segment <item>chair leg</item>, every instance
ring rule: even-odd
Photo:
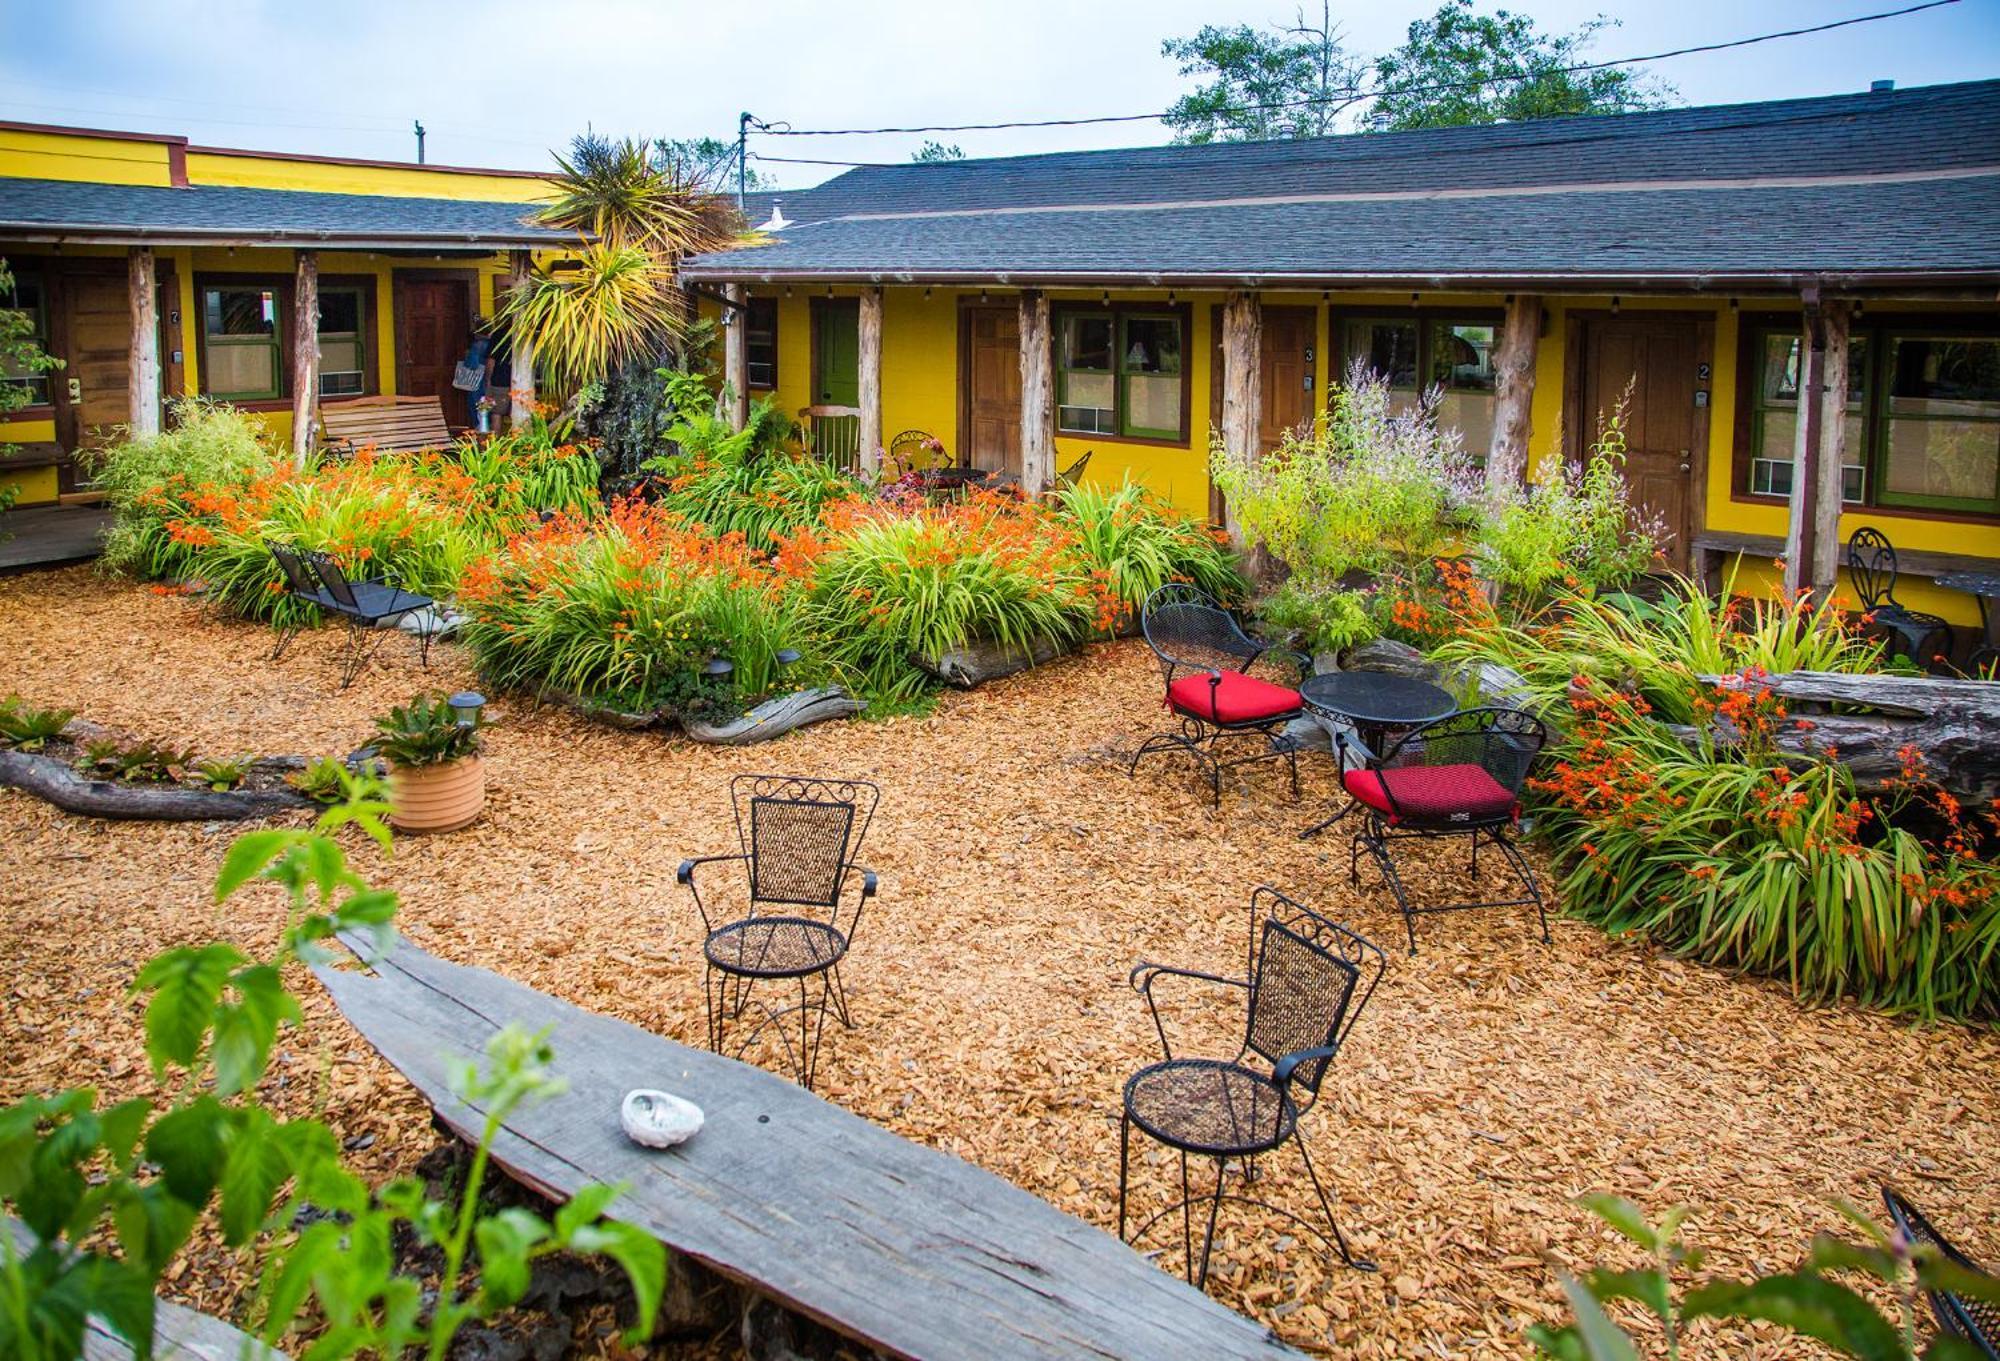
[[[1354,1257],[1339,1227],[1326,1191],[1311,1160],[1306,1141],[1301,1133],[1295,1130],[1292,1139],[1298,1148],[1326,1219],[1327,1224],[1344,1264],[1355,1270],[1372,1273],[1379,1269],[1374,1262]]]
[[[1546,945],[1553,942],[1549,931],[1545,903],[1532,869],[1515,845],[1501,833],[1495,832],[1493,836],[1495,843],[1509,860],[1532,899],[1537,910],[1542,942]]]
[[[281,659],[283,655],[302,630],[302,623],[294,622],[280,627],[274,646],[267,660],[274,663]]]
[[[1212,1245],[1223,1194],[1223,1184],[1226,1168],[1226,1160],[1216,1157],[1216,1178],[1206,1226],[1199,1270],[1193,1280],[1197,1289],[1204,1289],[1212,1251]]]
[[[1118,1235],[1121,1242],[1129,1241],[1126,1235],[1129,1177],[1129,1151],[1131,1124],[1129,1111],[1121,1110],[1120,1123],[1120,1148],[1118,1210]]]

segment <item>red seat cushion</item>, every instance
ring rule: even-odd
[[[1468,763],[1451,765],[1398,767],[1385,770],[1346,770],[1342,777],[1344,788],[1361,803],[1390,816],[1391,820],[1433,824],[1492,822],[1518,816],[1518,798],[1480,765]]]
[[[1209,673],[1195,673],[1173,681],[1167,688],[1168,702],[1178,711],[1212,722],[1224,724],[1254,723],[1300,713],[1303,701],[1296,690],[1236,672],[1223,671],[1212,689]]]

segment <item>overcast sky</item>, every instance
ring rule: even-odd
[[[733,136],[739,110],[800,128],[842,128],[1139,113],[1165,108],[1189,83],[1160,52],[1161,42],[1211,23],[1289,21],[1295,7],[1280,0],[979,0],[653,0],[490,0],[476,4],[430,0],[0,0],[0,118],[185,134],[200,143],[394,159],[414,158],[413,118],[425,122],[432,162],[543,169],[548,151],[588,124],[611,133]],[[1879,77],[1907,86],[2000,76],[2000,0],[1962,0],[1947,8],[1739,50],[1660,61],[1648,69],[1688,103],[1731,102],[1860,90]],[[1621,58],[1903,7],[1904,0],[1511,0],[1550,31],[1567,31],[1600,11],[1621,22],[1597,36],[1591,56]],[[1157,122],[938,135],[977,156],[1166,141]],[[1409,21],[1435,10],[1436,0],[1339,0],[1333,9],[1350,51],[1370,56],[1397,45]],[[752,147],[771,155],[902,161],[924,138],[920,137],[756,138]],[[836,170],[770,163],[762,168],[787,186],[813,183]]]

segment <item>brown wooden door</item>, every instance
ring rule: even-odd
[[[59,391],[59,441],[70,451],[100,447],[111,439],[115,430],[131,421],[130,381],[131,309],[127,277],[122,269],[116,273],[80,272],[64,275],[61,286],[60,352],[67,365],[51,374],[52,383]]]
[[[1659,513],[1669,538],[1660,551],[1667,566],[1680,573],[1688,570],[1693,501],[1695,496],[1698,338],[1697,324],[1689,318],[1614,317],[1588,322],[1584,340],[1582,435],[1586,446],[1594,441],[1604,422],[1624,403],[1626,410],[1627,475],[1636,503]]]
[[[1311,421],[1314,411],[1311,384],[1314,369],[1313,352],[1316,316],[1312,308],[1271,307],[1263,309],[1260,348],[1260,397],[1259,434],[1260,448],[1267,452],[1275,448],[1284,433]]]
[[[962,412],[960,461],[976,468],[1020,475],[1022,471],[1020,346],[1018,309],[1011,307],[971,307],[964,310],[961,325]]]
[[[441,397],[446,421],[455,428],[471,424],[465,395],[452,387],[453,370],[467,351],[471,336],[470,285],[466,279],[409,277],[399,274],[396,279],[396,338],[398,394]]]

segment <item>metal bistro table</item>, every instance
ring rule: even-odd
[[[1383,672],[1330,672],[1306,678],[1299,690],[1304,707],[1318,717],[1350,724],[1368,749],[1379,754],[1386,736],[1454,713],[1457,707],[1451,695],[1438,686],[1408,677]],[[1341,821],[1357,804],[1351,796],[1338,812],[1300,833],[1301,839],[1309,838]],[[1336,744],[1336,762],[1342,761]]]
[[[1968,671],[1976,674],[1983,664],[2000,661],[2000,611],[1995,602],[2000,602],[2000,572],[1961,571],[1939,574],[1933,578],[1938,586],[1967,593],[1976,597],[1980,608],[1985,641],[1968,659]]]

